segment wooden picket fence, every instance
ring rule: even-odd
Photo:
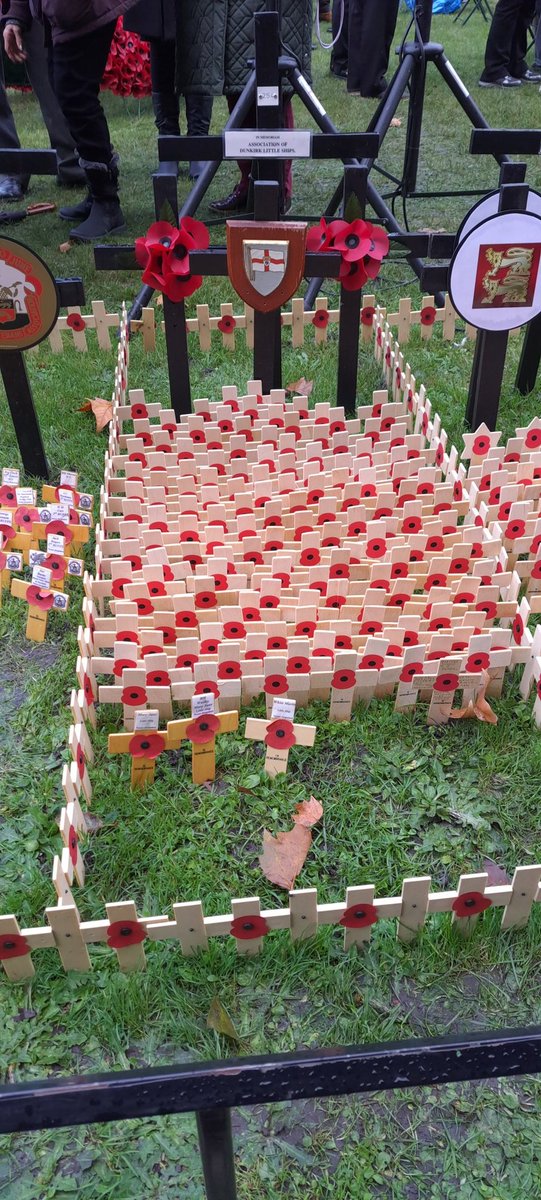
[[[210,937],[234,937],[239,955],[259,954],[267,935],[278,930],[288,930],[293,943],[314,937],[321,926],[338,926],[344,930],[344,949],[367,946],[375,926],[382,921],[396,921],[396,938],[406,944],[416,939],[428,917],[439,913],[451,913],[453,924],[461,934],[471,934],[481,913],[492,907],[504,908],[500,929],[523,928],[528,922],[534,905],[541,902],[541,865],[518,866],[510,883],[489,886],[487,873],[463,874],[455,891],[430,892],[431,876],[404,879],[400,896],[376,898],[373,885],[348,887],[344,901],[320,904],[316,888],[290,891],[288,908],[261,910],[259,897],[232,899],[230,913],[205,917],[201,901],[173,904],[173,920],[166,915],[139,917],[134,901],[106,904],[106,919],[82,922],[74,903],[46,909],[48,925],[21,930],[14,916],[0,917],[0,959],[8,979],[14,982],[26,981],[35,974],[31,953],[44,949],[56,949],[64,969],[85,972],[93,969],[87,946],[105,943],[116,955],[119,968],[126,973],[142,969],[146,966],[145,943],[172,941],[185,957],[206,949]]]
[[[120,314],[107,312],[103,301],[92,301],[90,313],[82,314],[79,307],[68,308],[67,316],[60,316],[48,340],[53,353],[61,353],[70,345],[80,352],[87,352],[93,341],[87,336],[95,333],[99,349],[109,352],[116,351],[116,332],[119,326]],[[195,317],[186,319],[188,333],[197,336],[200,350],[208,354],[219,337],[224,349],[234,352],[243,341],[248,349],[253,349],[254,333],[254,311],[246,305],[241,313],[235,313],[231,302],[220,305],[220,316],[211,316],[208,304],[197,304]],[[412,329],[419,326],[423,341],[430,340],[439,326],[443,341],[454,341],[458,317],[447,296],[443,308],[435,308],[433,296],[424,296],[417,310],[410,298],[402,298],[395,313],[387,313],[385,307],[378,307],[377,311],[396,332],[401,345],[409,343]],[[282,312],[282,327],[291,331],[291,346],[301,348],[310,335],[317,346],[328,342],[330,329],[339,325],[340,312],[339,308],[329,308],[327,297],[319,297],[313,310],[305,311],[302,298],[293,298],[291,310]],[[150,352],[156,349],[158,335],[163,336],[164,323],[155,307],[145,307],[140,319],[131,323],[132,334],[140,335],[144,350]],[[361,335],[364,342],[371,341],[376,307],[376,296],[364,295],[361,313]],[[475,339],[476,331],[468,325],[464,334],[470,339]],[[113,343],[110,336],[113,330],[115,335]]]

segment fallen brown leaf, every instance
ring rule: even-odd
[[[290,890],[303,866],[312,842],[312,836],[310,830],[303,825],[296,824],[291,831],[279,833],[275,839],[268,830],[263,830],[263,852],[259,859],[261,869],[268,880],[278,886]]]
[[[297,805],[293,818],[294,822],[309,829],[320,820],[323,814],[323,807],[319,801],[312,795],[308,800],[303,801]]]
[[[212,1001],[207,1018],[207,1026],[213,1029],[230,1040],[239,1043],[241,1039],[227,1011],[217,995]]]
[[[394,117],[393,117],[390,122],[390,126],[396,128],[401,127],[402,122],[400,118]]]
[[[80,412],[87,412],[92,411],[95,417],[96,423],[96,432],[100,432],[108,425],[112,418],[112,402],[99,397],[96,397],[91,400],[86,401],[79,409]]]
[[[59,250],[62,254],[66,254],[70,252],[72,248],[72,243],[69,241],[59,244]]]
[[[286,385],[286,389],[287,391],[297,395],[302,395],[309,397],[313,391],[314,383],[312,380],[306,380],[303,376],[298,380]]]
[[[500,867],[490,858],[484,858],[483,863],[483,867],[488,877],[488,882],[489,886],[505,885],[511,882],[510,878],[506,871]]]
[[[487,686],[490,681],[488,674],[483,672],[484,681],[483,686],[474,700],[470,700],[466,706],[460,709],[452,709],[449,715],[453,719],[477,719],[483,722],[494,724],[498,722],[497,714],[495,714],[485,696]]]

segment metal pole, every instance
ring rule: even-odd
[[[0,351],[0,369],[24,469],[27,474],[49,480],[49,470],[23,354],[19,351]]]
[[[237,1200],[233,1144],[231,1122],[231,1113],[229,1108],[220,1108],[216,1109],[204,1109],[197,1113],[197,1126],[201,1159],[203,1168],[207,1200]]]

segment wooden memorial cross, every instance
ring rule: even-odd
[[[38,570],[45,570],[45,575],[49,576],[48,580],[42,585],[38,582],[33,584],[29,584],[23,580],[13,578],[11,582],[11,594],[17,598],[24,600],[28,605],[28,617],[25,631],[27,639],[39,642],[44,641],[46,635],[48,615],[52,608],[64,612],[68,609],[69,599],[67,594],[55,590],[50,587],[50,573],[44,568],[38,568]]]
[[[216,760],[216,737],[224,733],[238,730],[239,717],[238,710],[217,713],[202,711],[188,719],[167,722],[168,749],[178,749],[183,741],[190,740],[192,745],[192,780],[196,785],[211,781],[215,778]],[[193,712],[198,713],[198,702],[203,698],[194,697]]]
[[[159,713],[148,710],[143,713],[149,725],[147,729],[140,728],[134,732],[110,734],[108,740],[108,750],[110,754],[131,754],[131,777],[130,784],[132,790],[141,789],[154,782],[156,760],[164,751],[174,748],[170,743],[167,729],[160,731],[158,727]]]
[[[251,740],[262,741],[266,745],[265,772],[272,777],[287,771],[289,751],[294,745],[313,747],[315,740],[317,726],[296,724],[293,720],[295,709],[295,701],[274,699],[271,720],[264,720],[256,718],[248,718],[245,727],[245,737]]]

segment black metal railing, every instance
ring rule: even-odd
[[[231,1125],[231,1108],[319,1097],[334,1096],[541,1073],[541,1027],[435,1039],[405,1041],[339,1049],[322,1048],[279,1055],[240,1058],[86,1076],[77,1076],[9,1085],[0,1088],[0,1134],[192,1112],[196,1114],[200,1152],[208,1200],[236,1200],[234,1153]]]

